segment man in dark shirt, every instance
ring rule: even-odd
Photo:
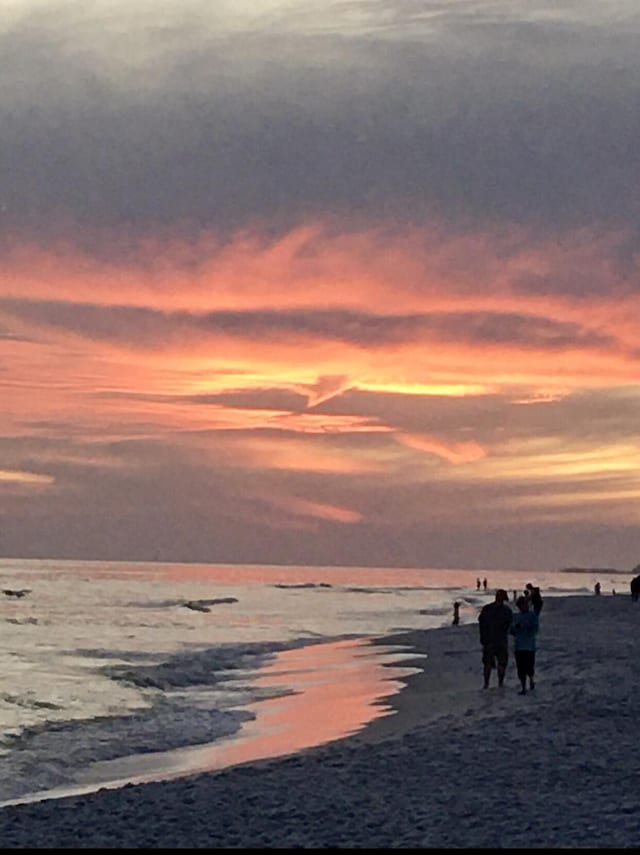
[[[513,616],[512,610],[508,604],[508,593],[502,589],[497,589],[495,596],[495,600],[482,608],[478,617],[484,674],[484,689],[488,688],[492,669],[496,667],[498,676],[498,685],[503,686],[508,658],[508,636]]]

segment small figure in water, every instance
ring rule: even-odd
[[[454,612],[453,613],[453,617],[452,624],[454,625],[458,625],[459,623],[459,613],[460,603],[456,601],[453,605]]]
[[[481,584],[481,582],[479,578],[477,578],[476,582],[476,586],[477,590],[480,590]]]
[[[518,594],[516,590],[514,590],[513,593],[513,601],[516,602],[517,600]]]
[[[484,578],[483,583],[483,587],[486,592],[487,589],[487,580],[488,579]]]
[[[601,591],[601,586],[599,582],[596,582],[594,588],[595,595],[600,595]]]

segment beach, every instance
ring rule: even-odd
[[[377,719],[357,734],[295,755],[232,767],[223,771],[5,808],[0,811],[0,844],[5,848],[387,848],[636,847],[640,831],[640,767],[636,731],[640,694],[640,608],[627,595],[547,598],[541,615],[536,689],[520,697],[512,654],[504,687],[483,691],[477,626],[471,624],[412,632],[385,639],[422,654],[419,671],[405,679],[407,686],[390,700],[395,713]]]

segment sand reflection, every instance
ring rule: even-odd
[[[202,772],[218,770],[243,763],[287,755],[345,737],[362,729],[368,722],[392,712],[388,699],[404,685],[401,679],[417,670],[405,664],[412,654],[403,648],[373,644],[371,639],[353,639],[312,645],[280,653],[260,671],[253,682],[261,688],[288,691],[285,695],[256,702],[248,707],[257,716],[232,737],[207,744],[163,752],[131,756],[93,764],[78,775],[77,784],[45,791],[2,803],[0,806],[91,792],[104,788],[117,788],[128,784],[172,779]]]
[[[251,707],[257,718],[246,725],[236,743],[217,750],[218,758],[228,765],[295,752],[352,734],[374,719],[390,713],[392,709],[383,701],[402,688],[401,677],[413,672],[413,668],[393,666],[393,662],[407,655],[396,648],[372,646],[358,639],[311,646],[283,652],[261,672],[256,684],[263,687],[289,687],[295,694],[259,702]]]

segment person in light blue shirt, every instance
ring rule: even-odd
[[[529,609],[529,597],[522,596],[515,602],[518,610],[513,619],[509,631],[514,637],[514,650],[517,672],[521,685],[521,690],[519,694],[525,695],[527,678],[529,679],[529,689],[533,690],[535,686],[534,678],[535,668],[536,643],[539,624],[538,615]]]

